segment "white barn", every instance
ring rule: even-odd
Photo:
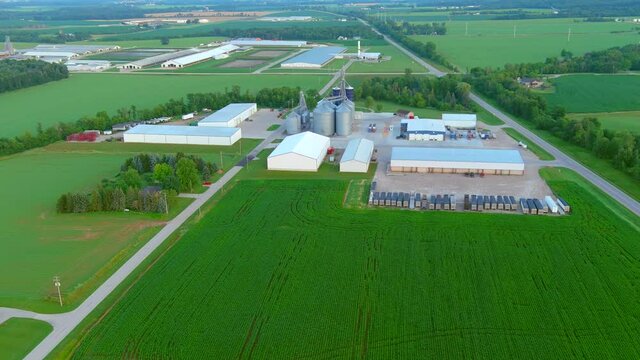
[[[216,48],[177,58],[167,61],[161,64],[161,68],[180,68],[195,64],[204,61],[215,59],[223,58],[230,53],[240,48],[234,45],[228,44]]]
[[[441,115],[444,122],[444,125],[450,128],[463,129],[475,129],[477,125],[477,118],[476,114],[459,114],[445,113]]]
[[[284,139],[268,157],[267,162],[267,167],[269,170],[292,171],[308,171],[313,172],[317,171],[325,157],[330,144],[330,138],[310,132],[305,132],[299,134],[288,136]]]
[[[367,173],[374,149],[374,145],[373,141],[362,138],[357,138],[349,141],[340,161],[340,172],[344,172]]]
[[[213,128],[190,126],[158,125],[137,125],[124,133],[124,142],[143,143],[174,144],[213,145],[217,145],[228,146],[233,144],[241,138],[241,129],[237,128]]]
[[[257,103],[232,103],[217,111],[198,122],[198,126],[215,127],[237,127],[245,120],[257,112]]]

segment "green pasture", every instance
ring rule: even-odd
[[[285,180],[287,173],[280,173],[280,180],[249,179],[236,183],[217,204],[123,294],[107,312],[91,315],[96,321],[80,333],[70,358],[152,358],[170,353],[183,357],[230,358],[369,358],[415,359],[420,358],[629,358],[640,352],[640,311],[636,301],[640,294],[635,281],[640,271],[640,244],[636,241],[640,221],[572,173],[553,168],[541,171],[555,193],[566,198],[574,210],[569,217],[403,211],[398,209],[344,209],[347,188],[367,185],[360,182],[312,179],[314,174],[306,174],[306,180]]]
[[[555,89],[550,93],[543,93],[549,104],[561,106],[569,112],[616,112],[640,110],[640,76],[632,75],[609,75],[581,74],[561,76],[550,81]]]
[[[41,341],[52,331],[51,325],[45,322],[31,319],[12,318],[0,324],[0,350],[0,360],[21,360]]]
[[[84,115],[92,115],[103,110],[113,114],[117,109],[134,105],[139,109],[150,108],[173,98],[179,98],[191,93],[214,92],[230,89],[235,85],[240,85],[242,91],[255,91],[265,88],[285,86],[320,89],[330,78],[326,76],[314,75],[279,76],[275,75],[220,75],[214,76],[202,75],[173,75],[105,73],[101,74],[73,74],[67,79],[6,93],[0,94],[0,107],[3,111],[3,115],[0,119],[0,135],[5,136],[13,136],[28,131],[34,132],[39,122],[45,127],[56,123],[75,121]]]
[[[603,128],[618,131],[629,131],[633,133],[640,134],[640,111],[632,111],[628,112],[590,113],[573,113],[569,114],[569,117],[574,119],[593,118],[597,118]]]
[[[609,22],[586,22],[575,19],[537,19],[535,20],[454,21],[447,23],[447,35],[439,36],[416,35],[411,37],[417,40],[436,43],[437,51],[463,71],[476,67],[500,67],[509,63],[541,62],[550,57],[557,57],[564,48],[578,56],[589,51],[600,50],[640,42],[640,35],[634,24]],[[514,25],[517,33],[514,39]],[[569,40],[569,29],[571,29],[571,36]]]
[[[171,153],[180,152],[196,154],[219,164],[221,155],[224,169],[228,169],[241,159],[240,142],[230,147],[115,143],[81,144],[60,142],[47,147],[0,159],[0,195],[4,200],[0,206],[0,242],[3,250],[0,255],[0,305],[46,312],[70,311],[160,229],[162,225],[185,207],[192,199],[170,198],[170,215],[131,213],[58,214],[55,210],[56,200],[62,193],[88,191],[95,187],[104,178],[111,178],[116,175],[125,159],[139,153]],[[56,301],[52,277],[60,275],[65,306],[61,308]],[[259,141],[243,139],[242,153],[248,153]]]

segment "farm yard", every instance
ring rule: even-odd
[[[554,91],[550,93],[543,93],[550,105],[556,105],[564,107],[569,113],[618,112],[640,110],[640,76],[632,75],[604,75],[584,74],[582,75],[567,75],[552,79]]]
[[[224,169],[228,169],[241,159],[239,143],[231,147],[111,143],[89,144],[73,144],[60,142],[44,148],[0,159],[0,195],[4,200],[0,208],[0,226],[3,230],[0,241],[3,245],[0,258],[0,306],[15,307],[37,311],[54,312],[72,309],[102,282],[114,270],[153,235],[161,226],[189,203],[191,199],[180,198],[170,199],[170,215],[132,213],[56,214],[56,200],[63,193],[90,190],[104,178],[112,178],[126,159],[141,152],[154,153],[175,153],[181,151],[188,154],[195,154],[218,164],[221,150],[223,154]],[[50,296],[56,294],[51,280],[56,274],[62,278],[65,307],[61,308]],[[243,154],[249,151],[260,141],[243,138]]]
[[[343,204],[349,180],[240,180],[182,239],[134,284],[99,321],[81,334],[71,358],[120,357],[154,358],[167,353],[187,355],[195,353],[207,358],[458,358],[469,357],[500,358],[629,358],[640,352],[636,279],[640,271],[640,245],[634,240],[640,227],[638,219],[566,170],[544,169],[542,173],[555,193],[566,198],[575,207],[574,215],[560,218],[512,215],[458,214],[376,209],[344,209]]]
[[[256,91],[263,88],[271,88],[277,80],[277,86],[284,86],[320,89],[329,80],[329,76],[303,75],[280,77],[273,75],[245,75],[229,76],[223,75],[215,77],[194,75],[189,76],[142,74],[104,74],[73,74],[67,79],[6,93],[0,94],[0,107],[3,111],[3,116],[0,120],[0,132],[5,136],[14,136],[28,131],[35,132],[37,124],[41,123],[44,128],[55,123],[75,121],[85,115],[92,115],[101,110],[113,113],[119,109],[133,105],[139,109],[152,107],[173,98],[183,97],[190,93],[224,91],[239,83],[242,91]],[[246,79],[239,79],[238,76],[246,76]]]
[[[627,23],[605,22],[586,22],[580,19],[545,19],[525,20],[447,21],[447,34],[442,36],[415,35],[411,38],[425,42],[429,41],[435,43],[437,51],[464,72],[474,67],[501,67],[509,63],[543,62],[546,58],[559,56],[563,48],[577,56],[589,51],[606,49],[611,47],[637,43],[640,41],[640,34],[633,28],[638,25]],[[516,30],[516,37],[514,38],[514,25]],[[568,34],[571,28],[570,41]]]

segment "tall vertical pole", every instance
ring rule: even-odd
[[[571,32],[571,28],[569,28],[568,31],[568,40],[566,41],[570,42]]]
[[[63,305],[63,304],[61,296],[60,287],[61,285],[59,276],[54,276],[53,280],[54,284],[54,285],[57,289],[58,297],[59,297],[59,301],[61,308]]]
[[[515,40],[516,37],[516,26],[514,23],[513,36]]]
[[[222,151],[220,151],[220,169],[222,170],[224,169],[223,160]]]
[[[466,22],[465,25],[465,36],[468,36],[468,22]]]

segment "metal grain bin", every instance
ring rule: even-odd
[[[338,106],[335,111],[335,121],[336,123],[335,128],[337,136],[349,136],[352,132],[352,126],[354,118],[354,111],[352,107],[345,101]]]
[[[341,91],[340,87],[336,87],[332,88],[332,97],[336,97],[340,95],[340,89]]]
[[[291,113],[290,113],[285,122],[285,128],[288,134],[290,135],[300,133],[302,128],[302,117],[298,114],[294,112],[293,112]]]
[[[334,135],[335,131],[335,112],[334,105],[327,101],[321,100],[316,107],[313,112],[313,132],[322,135],[326,136],[330,136]]]
[[[355,101],[355,99],[354,88],[350,86],[347,86],[345,89],[346,96],[348,100],[353,101],[351,102]]]

